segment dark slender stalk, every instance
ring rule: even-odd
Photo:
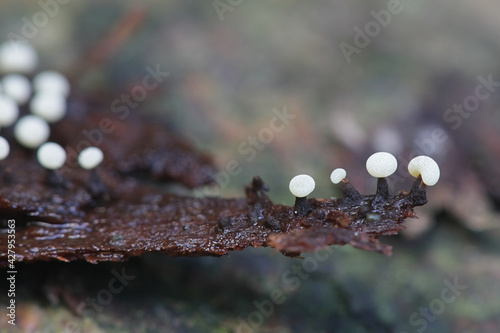
[[[389,189],[388,184],[386,178],[378,178],[377,183],[377,188],[375,197],[373,202],[376,203],[380,203],[386,201],[389,197]]]
[[[89,185],[89,190],[93,200],[98,201],[105,201],[109,199],[109,193],[108,189],[103,182],[99,175],[97,171],[97,168],[91,170],[90,180]]]
[[[363,196],[349,183],[347,179],[342,180],[343,198],[343,205],[356,205],[361,203],[363,199]]]
[[[307,199],[307,197],[296,197],[294,208],[294,210],[298,215],[303,216],[307,215],[308,213],[312,211],[311,207]]]
[[[415,181],[413,184],[409,194],[409,198],[413,205],[415,206],[419,206],[423,205],[427,203],[426,190],[426,186],[422,181],[422,179],[420,175]]]
[[[71,185],[69,181],[57,172],[57,170],[53,170],[49,169],[51,170],[47,170],[47,184],[52,187],[57,188],[71,189]]]

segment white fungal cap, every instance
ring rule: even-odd
[[[7,127],[13,124],[17,119],[19,115],[19,110],[18,106],[14,100],[8,96],[4,96],[0,95],[0,127]]]
[[[395,157],[391,154],[386,152],[379,152],[375,153],[368,158],[366,162],[366,168],[369,174],[374,177],[379,178],[384,178],[389,176],[393,174],[397,169],[397,161]]]
[[[314,179],[310,176],[305,174],[295,176],[290,182],[289,187],[291,193],[295,196],[300,198],[301,197],[305,197],[311,193],[314,189],[315,187],[315,183]]]
[[[0,137],[0,160],[1,160],[5,159],[8,155],[10,151],[10,147],[8,142],[4,137]]]
[[[0,45],[0,69],[4,72],[17,72],[26,73],[30,72],[34,70],[37,64],[38,60],[38,56],[36,50],[29,44],[24,42],[14,41],[4,42],[4,43]]]
[[[427,185],[431,186],[435,185],[438,181],[440,177],[440,170],[438,164],[431,158],[427,156],[418,156],[414,158],[409,162],[408,166],[408,170],[411,175],[415,177],[421,175],[423,183]]]
[[[3,93],[8,96],[12,97],[18,104],[23,104],[28,101],[31,95],[32,90],[30,81],[26,77],[22,75],[16,74],[10,74],[5,76],[2,80],[3,88]]]
[[[330,176],[332,183],[337,184],[341,182],[342,180],[346,178],[346,170],[342,168],[338,168],[334,170],[333,171]]]
[[[44,119],[50,123],[56,122],[62,119],[66,113],[66,99],[61,93],[48,91],[43,91],[35,94],[30,103],[30,109],[31,113],[36,115]]]
[[[66,161],[67,156],[65,151],[63,147],[56,143],[52,142],[47,142],[40,146],[37,153],[37,157],[39,162],[44,168],[52,170],[58,169],[62,167]]]
[[[81,151],[78,157],[78,162],[81,167],[88,170],[93,169],[99,165],[103,160],[103,154],[102,150],[96,147],[89,147]]]
[[[49,137],[50,133],[50,128],[47,122],[41,118],[37,116],[33,115],[28,115],[21,118],[16,124],[14,128],[14,135],[18,142],[22,145],[28,148],[36,148],[45,142],[46,142]]]
[[[33,82],[34,90],[37,91],[52,92],[59,93],[65,96],[68,96],[70,89],[70,85],[66,77],[58,72],[54,71],[43,71],[38,74],[34,77]]]

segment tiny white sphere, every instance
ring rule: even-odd
[[[338,168],[334,170],[333,171],[330,176],[332,183],[337,184],[341,182],[342,180],[346,178],[346,170],[342,168]]]
[[[50,123],[56,122],[60,120],[65,116],[66,112],[66,100],[64,96],[60,93],[54,92],[46,92],[42,91],[35,94],[30,103],[30,109],[31,113],[36,115],[44,119]]]
[[[0,160],[1,160],[5,159],[8,155],[10,151],[10,146],[8,142],[4,137],[0,137]]]
[[[393,174],[397,169],[397,161],[395,157],[391,154],[386,152],[379,152],[375,153],[368,158],[366,162],[366,168],[369,174],[374,177],[379,178],[384,178],[389,176]]]
[[[18,72],[25,73],[32,72],[36,68],[38,60],[38,56],[36,50],[29,44],[25,42],[13,41],[9,41],[1,44],[0,47],[0,69],[4,72]]]
[[[45,91],[60,93],[67,97],[70,91],[70,86],[69,82],[65,76],[58,72],[54,71],[43,71],[36,75],[33,80],[33,86],[35,91]]]
[[[81,151],[78,157],[78,162],[81,167],[88,170],[92,169],[98,166],[103,160],[103,154],[102,150],[96,147],[89,147]]]
[[[40,146],[37,153],[37,157],[39,162],[44,168],[53,170],[58,169],[62,167],[66,161],[67,156],[65,151],[63,147],[56,143],[52,142],[47,142]]]
[[[14,100],[8,96],[4,96],[0,95],[0,127],[7,127],[13,124],[17,119],[19,115],[19,110],[18,106]]]
[[[17,74],[10,74],[3,77],[2,82],[4,94],[11,97],[19,104],[23,104],[28,101],[31,95],[32,90],[30,81],[24,76]]]
[[[25,147],[34,149],[38,147],[42,144],[48,140],[50,133],[50,128],[47,122],[41,118],[37,116],[33,115],[28,115],[23,117],[15,124],[14,131],[14,135],[18,142]]]
[[[315,187],[315,183],[314,179],[310,176],[305,174],[300,174],[302,175],[298,175],[291,179],[289,186],[290,192],[295,196],[300,198],[301,197],[305,197],[311,193],[314,189]]]
[[[423,156],[418,156],[414,158],[409,162],[408,166],[408,170],[411,175],[415,177],[421,175],[423,183],[427,185],[431,186],[435,185],[438,181],[440,177],[440,169],[437,163],[431,158],[427,156],[421,155]]]

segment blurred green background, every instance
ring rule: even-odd
[[[499,1],[421,1],[236,1],[65,1],[3,1],[0,13],[0,35],[3,42],[11,37],[23,39],[35,46],[40,56],[39,68],[60,70],[71,78],[74,94],[112,112],[112,103],[141,83],[148,66],[170,73],[134,110],[167,119],[172,129],[192,140],[199,148],[212,154],[223,173],[229,161],[236,160],[240,168],[236,175],[219,174],[219,186],[209,191],[228,197],[243,196],[242,187],[258,174],[271,186],[271,200],[292,205],[294,199],[288,192],[288,181],[298,173],[309,173],[316,179],[315,197],[337,196],[340,192],[329,181],[330,170],[344,166],[352,183],[363,193],[373,193],[374,183],[365,170],[366,157],[378,150],[390,151],[397,156],[401,168],[391,183],[392,191],[408,190],[412,180],[405,170],[411,156],[424,153],[438,160],[443,179],[429,191],[429,204],[416,210],[421,219],[408,221],[408,230],[401,236],[382,239],[394,245],[392,258],[345,247],[333,247],[333,253],[311,270],[295,290],[287,291],[284,303],[275,306],[271,315],[253,315],[257,303],[270,299],[271,291],[289,287],[283,276],[306,261],[284,257],[269,249],[250,249],[221,258],[173,258],[151,255],[121,265],[80,263],[49,266],[55,273],[42,283],[41,291],[28,285],[20,293],[18,332],[245,332],[238,317],[253,324],[248,332],[498,332],[500,327],[500,274],[498,237],[500,190],[500,92],[494,83],[489,96],[472,111],[454,112],[452,107],[475,95],[481,77],[500,82],[500,40]],[[125,267],[138,277],[106,307],[92,318],[78,316],[71,309],[107,286],[111,270]],[[448,281],[467,286],[449,303],[442,301]],[[292,117],[279,131],[270,131],[274,116],[286,110]],[[205,188],[192,192],[176,187],[180,194],[205,195]],[[79,271],[67,285],[57,277]],[[27,265],[26,272],[35,271],[44,265]],[[12,332],[2,318],[0,331]]]

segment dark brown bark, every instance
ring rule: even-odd
[[[358,248],[390,255],[392,247],[379,243],[378,236],[396,234],[402,229],[405,218],[414,216],[413,207],[425,201],[425,188],[418,179],[413,192],[381,197],[376,200],[374,195],[362,196],[344,179],[344,199],[308,199],[309,210],[302,215],[295,212],[293,207],[273,204],[265,193],[267,186],[256,176],[246,190],[246,198],[230,199],[217,198],[196,198],[168,195],[150,181],[173,180],[194,187],[211,182],[215,170],[208,157],[195,152],[186,141],[171,134],[155,122],[136,117],[124,121],[109,115],[95,113],[78,122],[70,116],[53,128],[52,140],[76,151],[88,137],[83,130],[98,128],[104,119],[109,119],[114,129],[104,135],[100,147],[105,153],[106,161],[96,170],[107,192],[95,196],[95,175],[90,183],[91,172],[72,166],[72,161],[57,175],[61,181],[54,183],[53,177],[37,163],[33,153],[15,147],[5,164],[0,192],[0,265],[7,264],[7,220],[16,220],[16,261],[58,260],[67,261],[82,259],[95,263],[101,261],[120,261],[149,252],[157,252],[175,256],[219,256],[248,247],[271,246],[287,255],[295,256],[327,246],[349,244]]]

